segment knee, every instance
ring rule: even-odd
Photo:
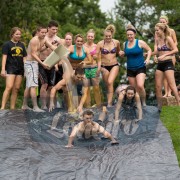
[[[13,87],[9,86],[5,88],[5,91],[10,92],[12,91]]]
[[[108,80],[107,82],[107,86],[111,86],[109,87],[113,86],[113,82]]]
[[[144,85],[137,85],[137,90],[140,91],[144,91]]]

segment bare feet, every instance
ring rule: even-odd
[[[168,94],[166,94],[162,97],[168,97]]]
[[[46,112],[38,107],[34,107],[33,110],[35,112]]]
[[[26,110],[31,110],[33,109],[26,105],[24,106],[22,106],[21,109]]]

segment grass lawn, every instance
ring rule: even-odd
[[[172,140],[176,154],[178,159],[179,165],[180,167],[180,107],[174,106],[164,106],[161,113],[160,118],[165,126],[168,130],[172,139]]]

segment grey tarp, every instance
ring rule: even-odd
[[[75,179],[80,180],[166,180],[180,180],[180,171],[175,153],[173,149],[171,138],[159,119],[159,115],[156,107],[147,106],[143,111],[144,115],[143,121],[139,122],[136,132],[131,135],[127,135],[121,127],[118,134],[118,140],[120,144],[116,146],[112,146],[108,140],[92,140],[88,141],[76,140],[73,149],[67,149],[64,147],[67,143],[67,134],[70,127],[77,121],[77,117],[71,116],[60,110],[56,110],[51,113],[36,113],[31,111],[13,110],[15,111],[0,110],[0,179],[5,180],[71,180]],[[55,133],[56,134],[49,133],[53,118],[60,118]],[[110,108],[109,113],[111,116],[114,110]],[[96,114],[95,119],[98,115],[98,110],[94,110]],[[59,111],[61,116],[56,117]],[[110,122],[107,121],[107,127]]]

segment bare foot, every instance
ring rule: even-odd
[[[26,105],[24,106],[22,106],[21,109],[26,110],[31,110],[33,109]]]
[[[45,109],[44,110],[48,109],[47,106],[42,106],[41,109]]]
[[[167,97],[173,97],[173,95],[172,94],[168,94]]]
[[[166,94],[162,97],[168,97],[168,95]]]
[[[34,107],[33,110],[35,112],[46,112],[38,107]]]

